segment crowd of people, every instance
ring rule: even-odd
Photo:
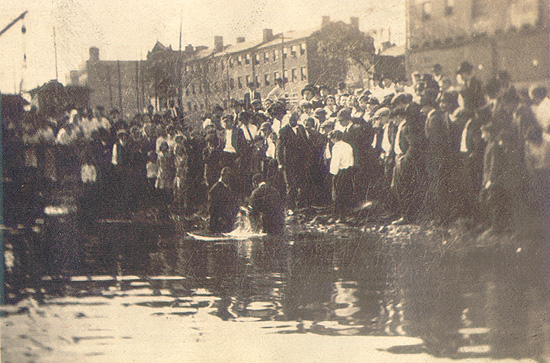
[[[285,213],[292,214],[298,211],[333,208],[335,218],[344,220],[367,201],[375,201],[386,217],[403,224],[428,220],[438,223],[448,223],[459,218],[469,218],[477,224],[500,230],[516,227],[527,211],[539,216],[547,214],[550,173],[550,103],[545,86],[534,86],[527,90],[514,88],[508,72],[502,71],[484,85],[475,77],[475,67],[464,61],[451,78],[444,74],[441,66],[435,65],[432,73],[413,73],[409,82],[394,82],[386,77],[373,89],[308,85],[301,91],[302,99],[292,105],[281,91],[282,82],[264,98],[251,85],[243,100],[231,100],[229,110],[217,105],[202,117],[200,125],[193,125],[172,102],[165,113],[156,113],[153,107],[131,120],[124,120],[116,109],[106,113],[102,107],[75,110],[70,108],[61,118],[45,118],[35,111],[27,112],[19,126],[4,123],[4,155],[16,169],[25,171],[20,177],[35,181],[39,188],[53,184],[80,183],[88,192],[85,201],[94,214],[98,209],[126,213],[147,203],[170,208],[175,212],[187,214],[209,210],[211,232],[229,232],[240,205],[250,204],[254,216],[263,215],[263,228],[279,232]]]

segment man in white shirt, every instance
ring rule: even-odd
[[[252,115],[251,113],[247,112],[243,112],[239,114],[240,127],[243,132],[245,138],[248,142],[252,143],[257,134],[257,127],[254,125],[250,123]]]
[[[270,91],[266,97],[276,102],[279,100],[284,100],[285,96],[283,88],[283,80],[280,78],[276,78],[274,82],[278,85]]]
[[[351,145],[343,141],[343,133],[337,129],[331,132],[329,137],[334,144],[332,148],[330,166],[330,172],[333,176],[332,191],[332,198],[334,202],[334,212],[340,219],[346,216],[352,203],[353,191],[353,168],[355,163],[353,149]]]

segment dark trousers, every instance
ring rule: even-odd
[[[302,172],[300,172],[297,168],[291,167],[293,168],[286,168],[284,171],[284,178],[286,186],[287,208],[292,210],[300,207],[303,205],[306,180]]]
[[[332,193],[334,204],[334,210],[335,214],[339,217],[344,217],[348,214],[350,209],[352,205],[354,192],[353,186],[354,168],[347,168],[349,169],[340,170],[338,174],[333,176]]]

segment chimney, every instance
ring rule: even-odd
[[[263,29],[263,41],[264,43],[273,40],[273,30],[271,29]]]
[[[358,29],[359,29],[359,18],[357,17],[350,17],[350,24],[353,28]]]
[[[222,52],[224,47],[223,42],[223,37],[221,36],[215,36],[214,39],[214,46],[215,52]]]
[[[185,48],[185,52],[188,53],[189,53],[193,52],[194,48],[191,44],[188,44]]]
[[[245,37],[244,37],[240,36],[242,37],[237,37],[236,40],[237,43],[241,43],[245,42]]]
[[[89,47],[89,52],[90,60],[93,61],[99,61],[99,49],[96,47],[91,47],[90,49]]]
[[[323,16],[322,19],[321,27],[323,27],[329,24],[330,22],[330,17],[328,16]]]

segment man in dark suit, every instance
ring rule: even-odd
[[[281,198],[277,190],[265,182],[261,174],[255,174],[253,178],[254,190],[251,195],[250,202],[251,211],[250,216],[252,224],[258,229],[261,228],[264,233],[273,234],[279,234],[284,232],[284,206]]]
[[[465,109],[470,110],[475,110],[483,106],[485,102],[485,99],[483,91],[481,82],[475,77],[474,72],[474,66],[468,62],[464,61],[457,70],[456,73],[461,78],[463,83],[463,87],[460,92],[460,96],[462,97]]]
[[[298,124],[299,114],[293,111],[289,119],[289,123],[280,130],[279,148],[278,153],[279,168],[282,169],[287,189],[287,196],[288,208],[292,210],[298,206],[298,202],[302,200],[306,185],[306,179],[304,173],[304,162],[303,158],[308,149],[306,133],[304,127]]]
[[[233,230],[234,225],[238,210],[238,206],[237,199],[230,186],[231,169],[228,167],[224,167],[221,172],[220,178],[209,191],[208,199],[209,205],[209,213],[210,217],[209,230],[212,233],[227,233]]]
[[[255,100],[260,100],[261,102],[261,97],[260,93],[256,90],[256,83],[251,81],[248,85],[249,90],[245,93],[244,98],[244,104],[245,110],[251,110],[253,109],[252,105],[252,101]]]

